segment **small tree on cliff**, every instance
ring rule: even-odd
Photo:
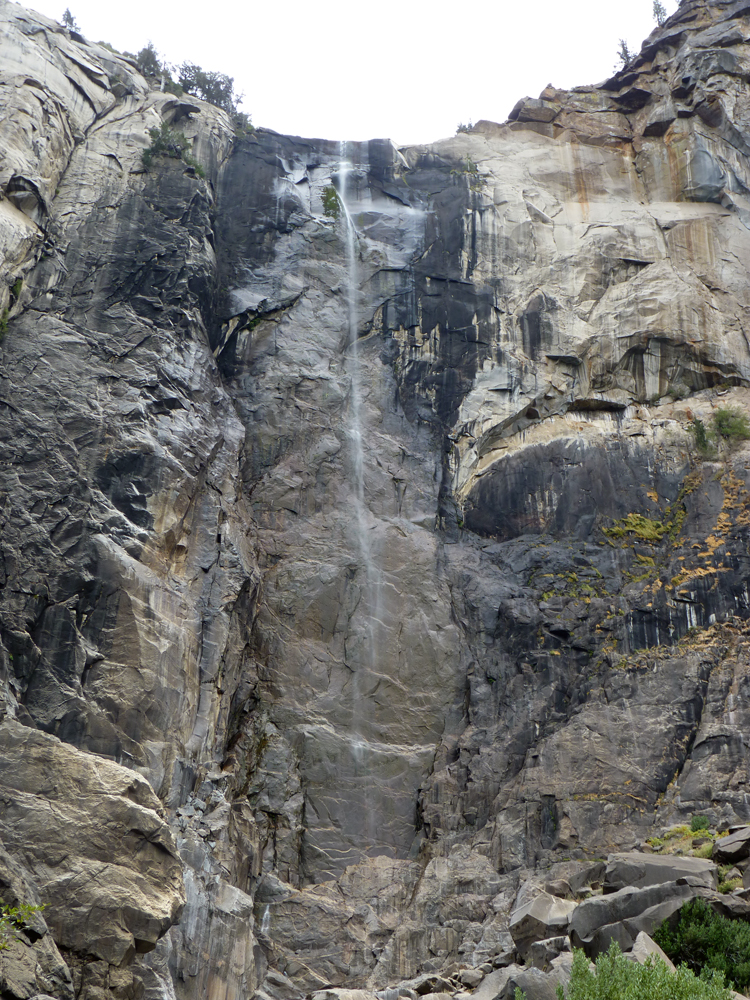
[[[630,51],[627,43],[622,37],[619,41],[618,58],[621,62],[621,68],[626,67],[631,62],[634,57],[634,53]]]
[[[242,96],[234,93],[234,78],[218,72],[207,72],[197,65],[185,62],[179,67],[179,82],[184,91],[225,110],[230,114],[235,112]]]
[[[652,9],[653,15],[658,25],[663,26],[667,18],[667,12],[660,0],[653,0],[653,5]]]
[[[74,17],[67,7],[62,17],[62,23],[64,27],[70,31],[81,32]]]
[[[241,135],[252,133],[253,127],[247,114],[238,109],[244,95],[234,92],[234,78],[216,71],[206,71],[195,64],[185,62],[179,68],[179,83],[185,93],[192,94],[226,111],[229,115],[236,133]]]
[[[150,40],[148,44],[139,51],[136,57],[136,62],[141,72],[144,76],[159,76],[162,72],[163,68],[156,49]]]

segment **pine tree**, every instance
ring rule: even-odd
[[[652,9],[653,15],[658,25],[662,26],[665,22],[667,18],[667,12],[660,0],[653,0],[653,5]]]
[[[62,23],[64,27],[70,31],[80,32],[80,30],[75,19],[69,9],[67,7],[62,17]]]
[[[622,37],[619,41],[618,57],[621,61],[623,68],[629,64],[634,57],[634,53],[630,51],[626,41]]]

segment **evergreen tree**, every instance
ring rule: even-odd
[[[653,15],[658,25],[662,26],[665,22],[667,18],[667,12],[660,0],[653,0],[653,5],[652,9]]]
[[[62,17],[62,23],[64,27],[70,31],[80,32],[80,30],[75,19],[69,9],[67,7]]]
[[[630,51],[626,41],[622,37],[619,41],[618,57],[622,64],[622,68],[628,65],[634,57],[634,53]]]

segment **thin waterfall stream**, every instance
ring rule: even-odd
[[[350,399],[348,431],[354,500],[354,528],[361,592],[359,607],[363,620],[362,653],[357,663],[353,664],[352,703],[352,746],[355,776],[362,780],[362,825],[363,841],[372,844],[376,838],[374,826],[375,812],[370,806],[371,763],[369,759],[371,750],[367,731],[372,721],[368,707],[368,692],[378,670],[378,630],[380,622],[380,576],[370,538],[369,513],[365,499],[365,452],[363,434],[363,374],[358,340],[359,300],[358,234],[348,201],[348,190],[353,171],[351,163],[342,155],[338,178],[338,190],[346,245],[347,347],[346,353],[350,382]]]

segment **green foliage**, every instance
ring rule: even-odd
[[[556,990],[559,1000],[732,1000],[732,995],[724,986],[723,974],[714,971],[698,978],[687,966],[681,966],[673,974],[663,961],[649,959],[642,965],[625,958],[617,944],[613,942],[608,952],[597,957],[595,970],[591,969],[589,961],[582,950],[574,950],[571,980],[566,994],[560,984]]]
[[[8,949],[11,935],[27,926],[31,916],[43,910],[45,906],[38,906],[27,904],[20,904],[13,906],[0,902],[0,952]]]
[[[333,185],[329,185],[323,189],[322,195],[323,211],[325,215],[335,219],[339,218],[341,211],[341,203],[337,192]]]
[[[170,127],[167,122],[162,122],[161,126],[149,129],[151,144],[142,154],[142,161],[147,170],[151,168],[154,157],[159,156],[180,159],[188,165],[193,167],[200,177],[205,177],[205,172],[202,167],[189,152],[191,145],[190,140],[182,133]]]
[[[660,0],[653,0],[652,12],[655,20],[659,26],[663,26],[667,18],[667,12]]]
[[[713,447],[704,423],[698,418],[694,418],[692,422],[692,429],[695,439],[696,447],[699,453],[705,457],[713,453]]]
[[[634,53],[631,52],[626,41],[620,38],[617,56],[621,63],[621,68],[625,68],[634,58]]]
[[[195,64],[185,62],[179,68],[179,83],[185,92],[196,96],[223,109],[230,114],[235,113],[243,96],[234,93],[234,78],[217,72],[207,72]]]
[[[456,134],[467,133],[471,131],[473,127],[471,120],[467,123],[460,122],[457,126],[456,130]]]
[[[708,859],[712,858],[713,850],[713,842],[712,840],[694,849],[690,852],[691,856],[703,859]]]
[[[704,830],[708,830],[710,827],[710,822],[707,816],[697,814],[692,816],[690,825],[690,829],[693,833]]]
[[[255,131],[254,127],[251,123],[250,116],[245,113],[236,110],[229,115],[234,129],[235,135],[240,136],[245,136],[250,135]]]
[[[719,882],[718,887],[718,891],[723,894],[726,894],[733,891],[738,888],[741,888],[743,884],[743,880],[741,876],[730,879],[725,879]]]
[[[150,40],[147,45],[138,52],[135,60],[141,73],[145,76],[159,76],[162,72],[162,64],[153,43]]]
[[[681,908],[676,926],[672,930],[667,920],[655,931],[654,938],[671,959],[676,962],[683,962],[695,972],[703,969],[716,970],[723,974],[729,982],[734,983],[734,988],[743,993],[750,984],[750,924],[741,920],[733,920],[716,913],[700,898],[687,903]]]
[[[0,340],[2,340],[6,334],[8,330],[8,317],[9,313],[7,308],[5,308],[0,315]]]
[[[734,406],[718,409],[714,417],[714,425],[717,432],[722,437],[729,440],[745,440],[750,439],[750,422],[746,414]]]
[[[173,68],[161,58],[150,40],[133,58],[142,74],[149,78],[160,78],[160,85],[163,90],[178,96],[188,93],[223,109],[229,114],[236,135],[249,135],[254,131],[249,115],[238,109],[243,95],[234,93],[234,78],[217,72],[207,72],[194,63],[184,63],[178,68],[179,81],[174,81],[172,74]]]
[[[645,541],[660,542],[670,531],[672,527],[671,521],[666,523],[646,518],[643,514],[631,513],[624,518],[615,521],[611,527],[603,529],[603,533],[609,538],[621,538],[628,534],[632,534]]]
[[[68,8],[65,9],[61,22],[66,29],[79,33],[80,31],[79,27],[74,17]]]

